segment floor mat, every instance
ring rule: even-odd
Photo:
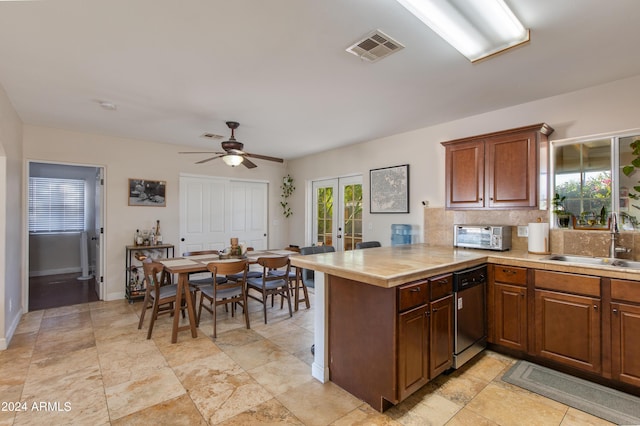
[[[504,381],[601,418],[622,425],[640,425],[640,398],[594,383],[521,360],[516,363],[501,379]]]

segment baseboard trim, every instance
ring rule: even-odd
[[[15,317],[14,317],[12,322],[7,330],[6,336],[0,339],[0,350],[6,350],[18,326],[23,313],[22,308],[20,308],[17,312]]]
[[[79,267],[71,267],[67,268],[55,269],[36,271],[29,271],[29,277],[35,277],[52,275],[56,275],[72,273],[79,273],[83,270]]]

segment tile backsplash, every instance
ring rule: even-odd
[[[528,247],[528,238],[517,236],[517,226],[526,226],[532,222],[548,222],[549,212],[545,210],[447,210],[443,207],[424,208],[424,242],[429,245],[440,246],[449,246],[453,244],[453,224],[508,225],[512,225],[512,250],[521,250],[526,251]],[[552,253],[569,254],[604,257],[608,256],[611,235],[608,231],[588,231],[568,229],[550,229],[550,247]],[[618,245],[633,250],[627,254],[618,254],[620,258],[640,260],[640,232],[622,231],[618,238]]]

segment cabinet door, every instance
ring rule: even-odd
[[[398,399],[401,401],[428,382],[429,378],[428,373],[428,354],[429,334],[428,305],[423,305],[399,315],[398,358],[398,384],[399,394]]]
[[[640,386],[640,343],[640,306],[615,303],[611,305],[612,309],[611,321],[612,333],[612,368],[613,378],[635,386]]]
[[[451,145],[446,147],[446,208],[484,208],[484,141],[481,140]]]
[[[495,283],[493,295],[493,328],[493,335],[490,342],[524,352],[527,350],[527,305],[526,288],[524,287],[499,283]]]
[[[546,358],[583,370],[597,373],[601,371],[600,299],[595,298],[542,290],[535,290],[535,351],[537,355]]]
[[[430,333],[429,368],[429,377],[434,378],[452,366],[453,360],[453,296],[451,295],[430,303]]]
[[[487,198],[485,205],[490,208],[529,207],[534,207],[537,203],[537,173],[536,152],[537,148],[535,132],[524,132],[506,136],[487,139],[485,147],[486,178]]]

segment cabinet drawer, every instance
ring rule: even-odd
[[[628,280],[612,279],[611,282],[611,295],[612,299],[619,301],[627,302],[640,303],[640,282],[632,281]]]
[[[525,268],[509,266],[494,265],[494,281],[499,282],[523,286],[527,286],[527,269]]]
[[[398,289],[399,307],[399,311],[403,311],[420,305],[428,303],[429,299],[428,290],[428,281],[420,281],[401,286]]]
[[[535,287],[558,291],[585,295],[589,296],[600,297],[600,278],[591,276],[539,270],[535,270]]]
[[[452,274],[451,274],[441,276],[432,278],[429,279],[429,283],[430,299],[432,301],[439,299],[448,295],[453,292],[453,278]]]

